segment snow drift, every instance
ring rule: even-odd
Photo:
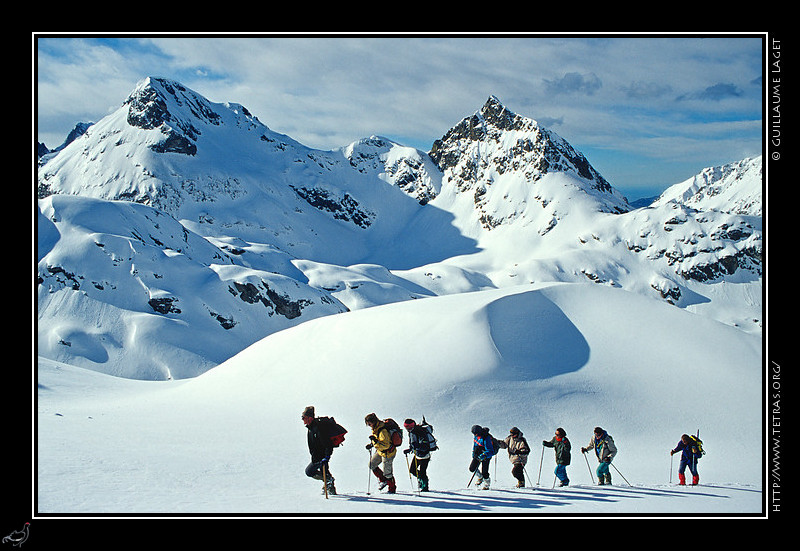
[[[512,512],[517,513],[666,513],[751,513],[760,511],[761,456],[741,442],[760,443],[760,340],[722,324],[625,291],[588,284],[555,284],[461,294],[397,303],[317,319],[267,337],[202,376],[182,381],[148,382],[125,380],[39,360],[39,403],[38,510],[44,513],[210,513],[295,514]],[[541,439],[550,439],[556,427],[564,427],[574,446],[569,474],[575,487],[560,496],[540,493],[551,485],[553,458],[545,451],[541,477],[542,487],[520,497],[494,492],[459,498],[468,482],[472,424],[482,424],[503,438],[511,426],[520,427],[534,450],[527,468],[529,480],[537,478]],[[432,494],[413,496],[401,453],[394,459],[401,496],[365,496],[368,484],[365,415],[370,412],[397,419],[424,417],[434,425],[440,446],[430,466]],[[343,446],[335,451],[331,466],[340,495],[325,501],[318,483],[303,476],[308,456],[300,413],[306,405],[315,405],[318,415],[332,415],[350,431]],[[709,452],[700,465],[702,486],[678,499],[668,486],[671,450],[682,433],[699,431]],[[616,497],[594,488],[580,452],[597,424],[610,431],[620,450],[615,464],[632,489],[614,472]],[[500,453],[494,485],[511,493],[510,465]]]

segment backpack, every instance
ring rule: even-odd
[[[385,427],[389,432],[390,439],[391,443],[394,447],[398,447],[402,444],[403,434],[401,429],[397,423],[392,418],[388,418],[383,421]]]
[[[320,430],[323,435],[329,439],[332,446],[337,447],[344,442],[347,430],[337,423],[333,417],[318,417],[317,420],[320,426]]]
[[[696,447],[699,455],[705,455],[706,452],[703,448],[703,444],[702,440],[699,439],[699,437],[689,435],[689,437],[691,441],[691,447]]]
[[[494,446],[494,451],[493,455],[495,455],[499,452],[500,448],[500,443],[493,435],[489,434],[490,439],[491,437],[493,448]]]
[[[500,444],[498,440],[491,434],[488,427],[484,427],[484,434],[487,439],[491,439],[492,445],[494,449],[492,455],[496,455],[500,449]]]
[[[423,415],[422,422],[420,426],[425,430],[423,435],[422,442],[428,446],[428,451],[434,451],[438,450],[438,446],[437,441],[433,434],[433,426],[426,422]]]

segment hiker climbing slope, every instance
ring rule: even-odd
[[[672,455],[682,451],[678,473],[680,485],[686,485],[685,470],[688,466],[693,477],[692,480],[692,485],[697,485],[699,482],[699,473],[697,467],[697,462],[702,456],[702,441],[695,437],[687,434],[683,434],[676,447],[670,453]]]
[[[512,427],[509,431],[509,435],[503,440],[499,440],[499,447],[508,451],[509,459],[512,464],[512,474],[517,481],[517,487],[520,488],[525,486],[524,468],[527,462],[530,448],[521,430],[516,427]]]
[[[498,446],[495,439],[490,433],[488,428],[475,425],[470,429],[473,436],[473,441],[472,460],[469,467],[469,471],[473,473],[473,477],[477,475],[476,485],[480,486],[483,489],[489,489],[490,484],[489,467],[492,457],[498,452]]]
[[[388,486],[387,492],[392,494],[396,492],[396,483],[393,474],[393,461],[396,454],[396,443],[393,442],[392,433],[387,426],[385,421],[380,420],[375,413],[371,413],[365,416],[365,424],[371,428],[370,442],[365,448],[369,450],[375,449],[376,453],[371,455],[369,466],[374,475],[379,479],[379,491]],[[400,435],[402,438],[402,431]]]
[[[314,406],[307,406],[300,416],[307,429],[307,440],[311,461],[305,470],[305,474],[311,478],[324,481],[323,491],[327,494],[335,495],[336,491],[334,483],[334,478],[330,471],[330,459],[334,449],[344,438],[345,430],[331,417],[316,417]]]
[[[594,450],[598,460],[599,464],[596,471],[599,485],[611,484],[611,476],[609,467],[613,459],[617,452],[613,439],[605,430],[600,427],[595,427],[593,435],[587,447],[581,448],[581,452],[585,453],[590,450]]]
[[[417,424],[414,420],[409,418],[404,421],[404,426],[408,432],[409,436],[409,447],[403,451],[405,455],[413,453],[413,458],[410,463],[409,468],[410,474],[416,477],[418,481],[418,487],[420,491],[429,491],[429,479],[427,474],[427,470],[431,457],[431,452],[437,448],[436,441],[433,435],[433,431],[432,426],[426,423],[423,416],[422,424]]]
[[[546,447],[554,448],[556,461],[555,475],[560,480],[560,486],[568,486],[569,484],[566,468],[571,463],[571,444],[567,437],[564,429],[560,427],[555,430],[555,436],[549,441],[543,440],[542,444]]]

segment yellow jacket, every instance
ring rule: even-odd
[[[396,448],[391,441],[391,436],[383,421],[378,421],[372,431],[372,435],[375,439],[372,439],[373,445],[379,455],[386,457],[394,457],[396,454]]]

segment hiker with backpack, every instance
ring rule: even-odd
[[[337,425],[331,417],[315,417],[315,406],[307,406],[301,414],[301,418],[308,431],[307,436],[308,447],[311,457],[311,461],[304,471],[308,477],[324,481],[323,492],[327,495],[336,495],[333,475],[331,474],[329,462],[335,446],[343,439],[344,429]],[[340,433],[337,440],[335,433]],[[331,430],[336,427],[339,430]]]
[[[611,476],[609,467],[617,452],[617,449],[612,437],[606,431],[600,427],[595,427],[593,435],[587,447],[582,447],[580,452],[585,453],[590,450],[594,450],[598,460],[599,464],[596,471],[599,485],[611,485]]]
[[[521,488],[525,486],[524,468],[527,462],[528,456],[531,450],[522,432],[516,427],[512,427],[509,431],[509,435],[505,439],[498,442],[501,449],[507,449],[512,468],[511,473],[517,481],[516,488]]]
[[[365,416],[365,424],[371,428],[370,443],[366,445],[366,449],[370,451],[370,459],[369,466],[371,471],[379,479],[379,491],[388,486],[387,492],[393,495],[396,491],[396,484],[393,475],[393,461],[396,454],[396,444],[392,437],[399,431],[401,439],[402,434],[395,422],[391,432],[386,422],[379,419],[375,413],[371,413]],[[372,454],[373,447],[377,453]]]
[[[692,475],[692,485],[697,485],[699,482],[699,475],[697,467],[697,462],[702,456],[702,443],[698,438],[684,433],[675,448],[671,450],[670,454],[673,455],[678,452],[682,452],[678,471],[679,485],[686,485],[685,471],[688,466]]]
[[[544,440],[542,443],[544,447],[554,448],[556,462],[555,475],[560,481],[559,487],[569,486],[569,480],[567,475],[566,468],[571,463],[571,444],[567,437],[564,429],[560,427],[555,430],[555,435],[550,441]]]
[[[431,452],[437,448],[435,439],[432,433],[432,426],[426,423],[423,416],[422,424],[417,424],[414,420],[409,418],[404,421],[404,428],[408,431],[409,437],[409,447],[402,452],[405,454],[413,453],[413,458],[409,466],[409,473],[417,478],[418,482],[418,487],[420,491],[429,491],[429,481],[427,473],[427,468],[431,458]]]
[[[476,485],[484,489],[489,489],[490,485],[489,466],[492,458],[497,452],[499,448],[496,440],[490,433],[488,428],[475,425],[470,429],[473,436],[472,460],[469,467],[469,471],[473,473],[473,477],[477,475]]]

